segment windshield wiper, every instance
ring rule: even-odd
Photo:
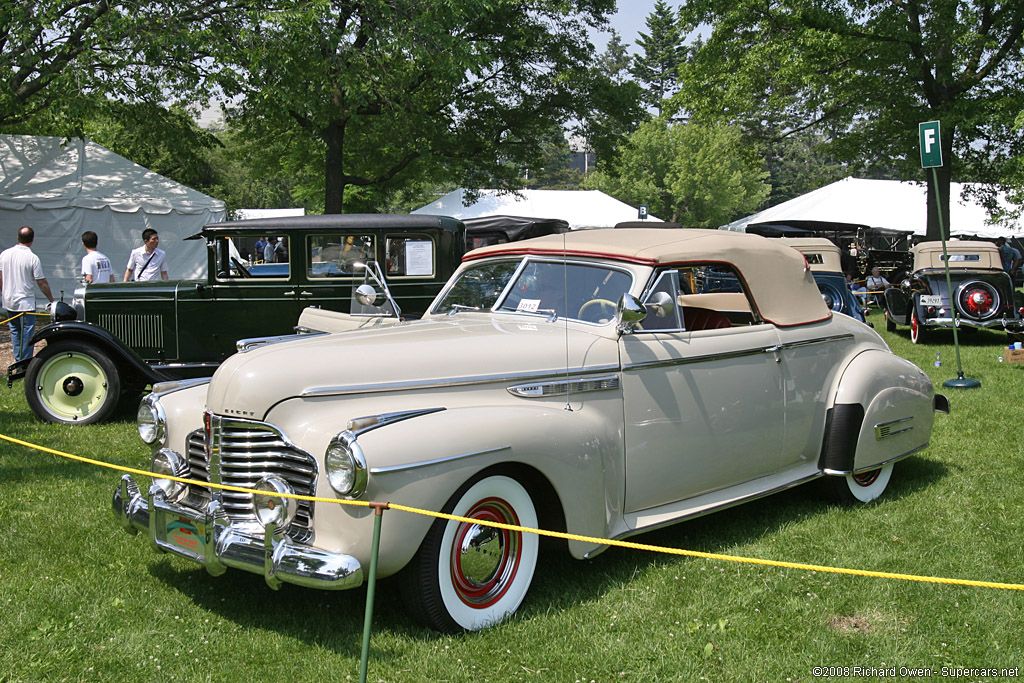
[[[447,313],[448,316],[452,316],[461,310],[468,311],[482,311],[483,309],[478,306],[470,306],[454,303],[449,305],[449,309]]]

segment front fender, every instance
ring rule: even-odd
[[[607,410],[614,401],[592,401],[580,410],[566,411],[564,400],[516,405],[467,406],[447,408],[420,395],[420,409],[446,408],[359,434],[357,442],[365,455],[368,472],[367,488],[361,499],[394,503],[439,512],[464,483],[485,471],[503,471],[521,480],[530,491],[539,512],[551,503],[564,517],[566,528],[574,534],[606,538],[611,516],[616,513],[621,482],[621,406],[618,420],[609,420]],[[327,412],[313,401],[292,400],[276,406],[267,418],[321,463],[316,495],[337,498],[323,470],[323,457],[332,437],[345,429],[348,419],[374,414],[371,410],[340,416],[338,410],[352,403],[336,401]],[[317,503],[315,519],[316,544],[368,560],[373,525],[367,508]],[[435,518],[406,512],[390,512],[383,522],[379,568],[382,576],[395,573],[409,563]],[[601,546],[572,540],[569,551],[579,558]],[[415,410],[406,404],[394,410]],[[287,425],[302,425],[297,431]],[[452,397],[438,394],[437,400]]]
[[[930,378],[915,365],[889,352],[880,350],[865,350],[857,355],[842,372],[834,400],[827,417],[826,433],[819,465],[826,474],[843,475],[873,469],[915,453],[928,445],[933,424],[937,401]]]
[[[47,325],[36,332],[32,340],[33,344],[43,341],[53,343],[58,341],[75,339],[89,342],[104,350],[115,364],[121,368],[127,368],[145,380],[146,384],[171,381],[179,378],[169,372],[156,370],[145,361],[134,351],[125,345],[107,330],[94,324],[80,321],[65,321]]]

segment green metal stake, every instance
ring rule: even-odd
[[[388,503],[371,502],[370,506],[375,510],[374,527],[371,555],[367,584],[367,598],[365,612],[359,679],[360,683],[366,683],[374,599],[381,526],[383,511],[388,508]]]
[[[982,385],[978,379],[965,378],[962,368],[958,336],[958,324],[959,316],[953,298],[953,291],[951,283],[949,264],[939,191],[936,171],[933,165],[932,170],[940,232],[940,237],[943,249],[943,256],[945,267],[945,274],[954,323],[953,328],[954,342],[957,364],[957,378],[948,380],[943,383],[943,387],[954,388],[978,388]]]

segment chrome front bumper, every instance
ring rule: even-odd
[[[268,585],[275,589],[285,582],[318,589],[341,590],[360,586],[363,581],[363,570],[358,560],[351,556],[322,550],[297,543],[287,538],[271,525],[265,528],[256,522],[239,523],[230,521],[218,500],[210,500],[202,509],[167,502],[162,490],[154,485],[144,497],[132,476],[124,474],[115,490],[112,503],[115,515],[128,532],[147,531],[155,551],[181,555],[202,564],[211,575],[219,576],[229,567],[264,575]]]

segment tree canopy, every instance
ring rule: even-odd
[[[598,170],[585,179],[585,187],[601,190],[624,202],[636,205],[647,204],[652,215],[690,227],[716,228],[744,213],[754,212],[768,195],[769,187],[764,181],[768,174],[761,170],[762,161],[756,150],[744,142],[738,129],[724,124],[674,124],[661,117],[643,123],[620,149],[616,164],[600,163]]]
[[[934,192],[938,191],[947,228],[950,181],[952,177],[986,181],[999,180],[1007,161],[1024,153],[1024,141],[1012,120],[1024,106],[1024,4],[1016,0],[872,0],[829,2],[822,0],[784,0],[767,4],[750,0],[689,0],[680,11],[688,29],[710,24],[712,31],[683,70],[683,83],[674,105],[703,120],[728,120],[749,129],[768,118],[782,122],[783,135],[827,124],[835,132],[831,151],[841,158],[867,164],[881,160],[907,179],[923,178],[918,153],[918,122],[940,120],[942,127],[941,145],[946,165],[937,171],[938,185],[929,183],[928,238],[938,238],[938,215]]]
[[[637,44],[641,52],[634,56],[631,72],[636,79],[647,88],[644,92],[644,100],[647,105],[657,109],[659,116],[662,112],[662,102],[678,90],[679,68],[685,58],[684,36],[679,19],[674,11],[662,0],[658,0],[645,22],[648,32],[639,34]]]
[[[455,3],[444,0],[325,0],[297,5],[285,0],[253,12],[220,55],[219,83],[228,98],[229,121],[254,139],[270,142],[282,164],[303,165],[318,159],[323,169],[323,205],[326,212],[376,209],[390,193],[406,185],[442,179],[472,187],[516,188],[522,169],[541,165],[539,141],[554,127],[575,124],[586,138],[600,142],[603,122],[587,130],[593,111],[614,100],[627,113],[636,111],[615,94],[620,86],[592,67],[593,47],[585,38],[587,26],[601,26],[614,4],[611,0],[533,0],[529,2],[471,0]]]

